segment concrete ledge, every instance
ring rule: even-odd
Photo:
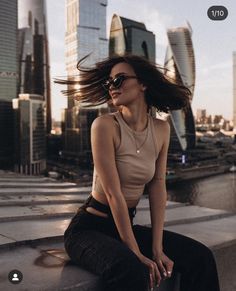
[[[66,253],[63,247],[63,243],[59,242],[39,244],[33,242],[26,246],[16,247],[6,252],[0,252],[0,264],[5,267],[0,270],[0,290],[8,291],[17,290],[51,291],[60,290],[98,291],[103,291],[103,285],[101,279],[97,276],[81,268],[77,265],[71,262]],[[175,274],[172,278],[162,282],[161,287],[155,290],[162,291],[178,291],[179,280],[179,276]],[[12,285],[8,279],[8,274],[12,269],[17,269],[23,273],[23,281],[18,285]],[[9,262],[9,255],[14,257],[14,261]],[[22,265],[22,257],[27,258]]]

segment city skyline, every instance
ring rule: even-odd
[[[162,1],[158,2],[150,0],[145,3],[139,3],[133,0],[126,1],[122,0],[117,3],[117,1],[109,0],[107,8],[107,38],[109,36],[110,25],[113,14],[117,14],[130,19],[144,23],[148,30],[152,31],[156,36],[156,60],[160,65],[164,65],[165,52],[168,44],[167,35],[167,29],[175,27],[187,26],[187,20],[192,27],[193,33],[192,37],[196,60],[196,87],[192,106],[195,115],[198,108],[202,108],[207,110],[208,114],[221,114],[228,119],[232,119],[233,115],[233,89],[232,70],[233,66],[232,55],[233,51],[236,50],[236,36],[230,28],[236,24],[236,4],[229,1],[222,1],[221,4],[227,7],[229,14],[228,18],[223,21],[212,21],[207,16],[207,9],[214,4],[210,1],[202,1],[195,3],[194,10],[192,4],[185,0],[178,1],[178,5],[173,5],[170,0]],[[65,4],[63,0],[55,2],[47,1],[47,3],[50,56],[51,60],[51,74],[52,78],[66,76],[65,65],[65,46],[64,42],[65,30]],[[61,86],[52,84],[52,107],[53,117],[57,119],[60,117],[60,108],[65,108],[68,100],[60,94]]]
[[[42,95],[46,105],[46,113],[47,133],[51,133],[51,110],[50,67],[49,57],[47,23],[46,0],[22,0],[18,2],[18,30],[19,66],[19,86],[18,93],[37,94]]]

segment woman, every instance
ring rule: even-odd
[[[79,81],[58,81],[72,85],[78,84],[79,89],[64,92],[69,95],[74,96],[81,102],[94,106],[111,100],[113,105],[118,108],[117,112],[103,115],[95,119],[91,128],[91,141],[94,164],[94,175],[91,195],[73,218],[65,232],[65,249],[72,260],[87,269],[101,276],[104,283],[104,290],[135,291],[144,291],[159,285],[161,281],[170,277],[173,271],[181,272],[181,291],[219,291],[219,286],[215,262],[211,251],[203,245],[191,239],[175,233],[163,230],[165,208],[167,195],[165,182],[167,155],[170,136],[170,128],[168,122],[155,119],[148,114],[150,107],[154,106],[160,111],[167,112],[189,106],[189,90],[170,81],[158,70],[157,66],[138,56],[127,55],[125,56],[115,56],[96,64],[94,68],[82,68],[79,62],[78,67],[80,74]],[[133,225],[133,219],[137,205],[146,185],[148,191],[151,216],[151,227]]]

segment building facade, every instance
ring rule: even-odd
[[[13,100],[13,104],[15,119],[15,129],[16,127],[15,136],[16,142],[15,153],[16,157],[15,162],[15,171],[22,174],[31,175],[36,175],[42,173],[46,168],[46,108],[46,103],[43,96],[34,94],[19,94],[19,98]]]
[[[78,61],[88,55],[90,56],[83,62],[83,66],[92,66],[97,62],[104,59],[108,56],[108,41],[106,37],[106,14],[107,0],[66,0],[66,33],[65,37],[66,47],[66,67],[68,78],[73,79],[79,78],[77,67]],[[63,135],[65,136],[63,155],[75,159],[77,156],[81,162],[82,156],[88,156],[88,152],[91,156],[90,135],[90,129],[92,121],[102,112],[107,112],[108,106],[105,104],[99,107],[87,109],[80,107],[78,103],[71,98],[68,98],[68,107],[65,111],[65,123]],[[68,89],[75,89],[77,88],[69,85]]]
[[[7,169],[12,167],[14,163],[14,136],[13,129],[14,131],[13,117],[12,100],[17,97],[18,69],[17,54],[18,45],[17,44],[17,0],[7,1],[9,0],[0,0],[0,169],[5,168]]]
[[[196,116],[196,120],[199,122],[204,122],[202,121],[206,120],[207,115],[206,114],[206,109],[197,109]]]
[[[191,38],[192,32],[190,25],[186,27],[181,27],[170,29],[169,28],[167,32],[169,43],[166,55],[165,62],[165,74],[175,82],[182,85],[186,86],[191,92],[191,102],[193,97],[195,84],[195,61],[192,40]],[[195,133],[195,125],[194,118],[191,107],[190,105],[188,108],[179,110],[174,110],[170,112],[171,136],[170,146],[170,150],[177,150],[184,151],[195,147],[196,138]]]
[[[234,130],[236,133],[236,52],[233,52],[233,122]]]
[[[46,4],[45,0],[20,0],[18,3],[18,17],[19,39],[19,78],[18,93],[23,94],[37,94],[43,96],[46,106],[47,133],[50,134],[51,128],[51,104],[50,81],[50,72],[49,57],[48,40],[47,25]]]
[[[114,14],[112,19],[110,31],[109,46],[109,55],[111,56],[115,54],[121,55],[125,53],[130,53],[141,56],[145,57],[149,60],[155,62],[155,36],[152,32],[147,30],[145,24],[128,19]]]

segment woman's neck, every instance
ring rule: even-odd
[[[123,106],[121,110],[120,110],[122,117],[127,124],[130,128],[136,131],[142,131],[147,127],[148,117],[147,112],[147,108],[142,107],[141,109],[137,108],[133,109]]]

